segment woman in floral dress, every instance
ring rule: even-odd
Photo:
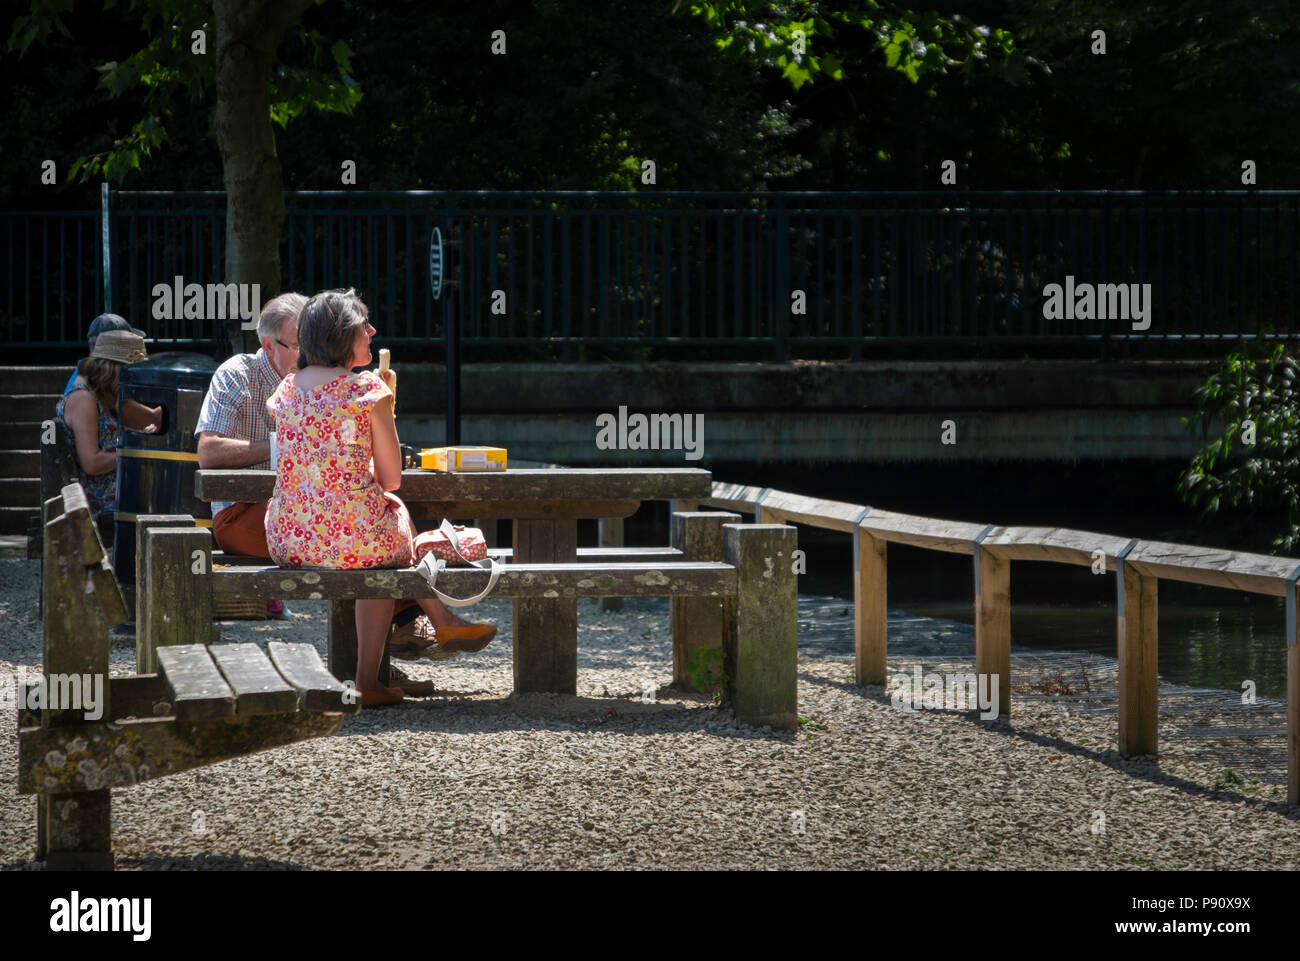
[[[411,566],[414,528],[405,505],[392,492],[401,482],[401,452],[393,414],[392,392],[374,371],[350,372],[371,362],[370,340],[376,329],[368,323],[366,307],[352,291],[317,293],[298,316],[299,370],[286,376],[266,405],[275,423],[278,453],[276,486],[266,513],[266,535],[271,557],[279,566],[348,569]],[[392,599],[358,599],[355,605],[358,645],[356,685],[366,706],[401,701],[403,691],[379,684],[378,672],[394,606]],[[473,635],[480,649],[495,633],[495,627],[471,624],[448,614],[437,601],[421,599],[420,606],[458,631]]]

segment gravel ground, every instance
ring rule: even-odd
[[[899,712],[883,689],[852,684],[852,659],[820,629],[801,630],[798,734],[742,727],[708,699],[672,691],[668,603],[629,599],[621,612],[600,612],[598,600],[579,601],[579,696],[512,695],[510,602],[484,601],[472,615],[502,627],[490,649],[438,664],[402,662],[409,674],[436,680],[439,694],[348,718],[340,733],[113,792],[115,853],[119,869],[667,868],[672,869],[1297,869],[1296,810],[1279,803],[1275,784],[1223,787],[1221,770],[1183,757],[1124,761],[1117,756],[1114,710],[1081,710],[1078,700],[1041,696],[1015,700],[1013,724],[950,711]],[[41,654],[34,562],[0,552],[0,682],[7,683],[18,665],[37,670]],[[968,628],[899,614],[891,619],[891,671],[974,670]],[[16,794],[16,742],[11,725],[0,749],[0,868],[30,869],[35,837],[35,801]],[[306,640],[325,650],[324,603],[296,604],[291,622],[226,622],[223,640]],[[133,673],[135,652],[130,638],[113,641],[113,674]],[[661,686],[655,703],[641,703],[646,680]],[[1034,659],[1015,656],[1015,684]]]

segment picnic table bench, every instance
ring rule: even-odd
[[[670,548],[576,548],[577,519],[632,515],[643,499],[702,500],[711,492],[711,474],[697,469],[539,470],[473,474],[440,474],[407,470],[399,493],[415,518],[509,518],[515,522],[511,558],[492,595],[514,599],[514,691],[577,693],[577,597],[673,597],[674,679],[684,683],[692,655],[702,647],[724,648],[731,700],[742,722],[794,728],[797,588],[791,562],[797,541],[793,527],[737,523],[739,515],[721,512],[675,514]],[[355,599],[433,597],[425,578],[414,569],[321,570],[281,568],[256,559],[214,555],[210,530],[193,528],[191,518],[148,516],[137,521],[143,589],[137,598],[137,633],[142,663],[149,663],[150,652],[177,641],[211,620],[213,605],[218,599],[320,599],[329,601],[329,667],[337,679],[351,679],[356,668]],[[195,492],[200,500],[251,501],[269,498],[275,484],[273,471],[198,471]],[[439,574],[438,589],[454,596],[470,596],[485,586],[485,572],[451,567]]]
[[[501,472],[451,473],[405,470],[398,492],[417,524],[435,525],[443,518],[510,519],[513,523],[512,564],[569,564],[606,561],[651,564],[671,557],[642,552],[619,556],[615,548],[577,548],[578,519],[626,518],[636,512],[643,501],[707,497],[712,489],[711,473],[697,468],[578,468],[518,468]],[[576,693],[577,638],[576,596],[518,596],[513,607],[514,638],[527,638],[528,644],[516,647],[515,685],[518,692]],[[276,472],[243,470],[200,471],[196,475],[196,497],[202,501],[255,502],[269,499],[274,488]],[[352,597],[331,605],[331,668],[340,677],[353,675],[355,642]],[[486,584],[482,575],[470,575],[470,583]],[[504,597],[507,587],[499,583],[494,595]],[[721,562],[720,544],[717,556],[693,558]],[[430,596],[426,585],[420,594],[403,596]]]
[[[109,628],[127,619],[127,608],[80,484],[71,484],[44,505],[43,575],[47,602],[44,621],[43,678],[18,690],[18,791],[38,794],[37,857],[51,869],[112,869],[110,790],[337,731],[344,717],[361,709],[357,695],[329,673],[312,645],[270,641],[266,654],[255,644],[182,643],[157,652],[158,671],[109,678]],[[210,640],[210,621],[187,640]],[[102,699],[97,705],[86,684],[93,684]],[[96,721],[85,718],[92,706],[100,709]],[[44,687],[36,698],[31,686]]]
[[[43,506],[47,501],[59,497],[64,487],[77,482],[77,464],[69,450],[67,430],[56,418],[41,424],[39,448],[40,456],[39,500],[29,521],[27,537],[27,558],[43,562],[44,523]],[[114,534],[114,512],[105,512],[96,522],[103,542],[111,547]],[[43,585],[37,607],[39,614],[44,610]]]

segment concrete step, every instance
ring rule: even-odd
[[[37,513],[40,494],[39,478],[0,478],[0,507],[24,507],[29,509],[31,513]]]
[[[68,378],[74,368],[69,366],[35,367],[9,366],[0,368],[0,382],[8,394],[52,394],[61,395]]]
[[[0,506],[0,535],[8,535],[27,534],[29,518],[36,516],[37,511],[34,505],[30,507],[20,507]]]
[[[40,451],[33,449],[26,450],[0,450],[0,478],[39,478],[40,466]]]
[[[0,419],[6,422],[39,422],[55,417],[55,409],[62,395],[61,392],[54,394],[8,394],[0,395]]]
[[[37,421],[20,421],[14,422],[5,417],[3,407],[0,405],[0,446],[16,450],[39,450],[43,425]],[[30,476],[39,476],[39,463]]]

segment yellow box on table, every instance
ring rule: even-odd
[[[422,469],[445,472],[498,471],[506,471],[507,457],[507,449],[487,446],[458,446],[426,449],[421,450],[419,456]]]

